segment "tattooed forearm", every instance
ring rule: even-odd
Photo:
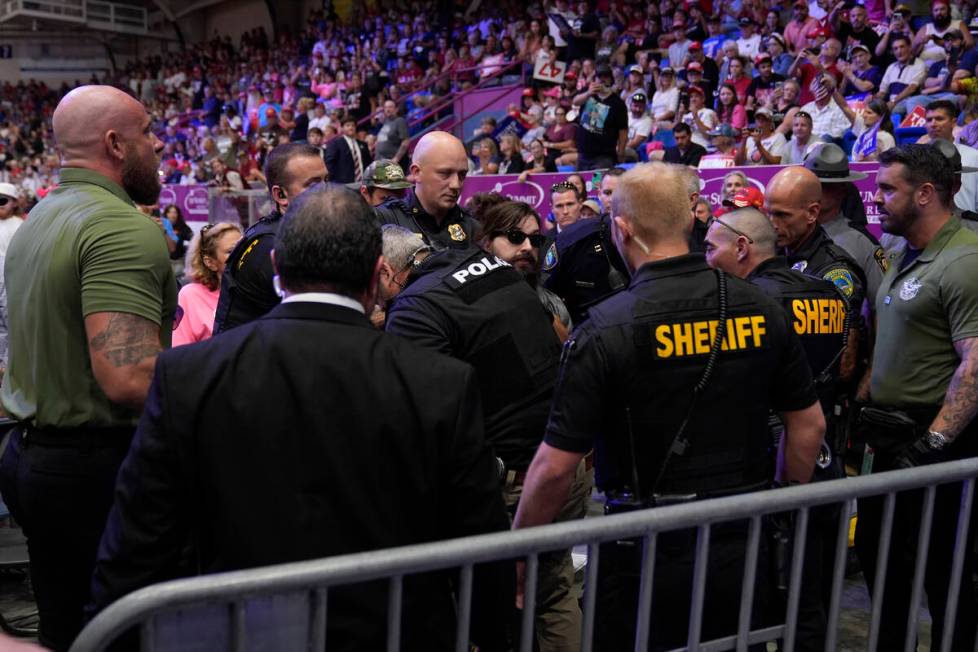
[[[943,433],[948,439],[953,440],[968,426],[978,412],[978,338],[968,338],[955,343],[955,348],[961,360],[949,384],[942,408],[932,424],[930,429]]]
[[[112,313],[103,329],[90,339],[90,348],[93,353],[101,353],[114,367],[121,367],[135,365],[147,358],[156,356],[161,350],[159,339],[159,326],[139,316],[123,313]]]

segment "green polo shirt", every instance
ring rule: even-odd
[[[59,186],[38,203],[9,245],[4,271],[8,301],[9,327],[9,362],[0,393],[1,404],[15,418],[42,427],[116,427],[134,424],[138,414],[130,409],[110,402],[96,381],[91,368],[84,317],[98,312],[118,312],[138,315],[161,326],[161,345],[169,347],[176,304],[176,286],[162,231],[154,221],[138,211],[122,187],[93,171],[78,168],[62,168]]]
[[[960,362],[953,343],[963,339],[978,337],[978,235],[962,227],[960,219],[952,217],[914,261],[904,271],[898,271],[901,257],[893,260],[882,282],[876,301],[878,325],[873,361],[871,395],[873,402],[896,407],[930,407],[942,405],[951,378]]]

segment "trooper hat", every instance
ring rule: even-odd
[[[868,175],[860,172],[850,171],[848,159],[843,149],[832,143],[823,143],[812,149],[804,159],[804,166],[815,174],[822,183],[838,183],[855,181],[865,179]]]
[[[412,187],[411,183],[407,181],[401,166],[389,159],[380,159],[371,163],[363,173],[361,182],[356,182],[346,185],[350,188],[356,190],[363,186],[369,188],[375,187],[392,190],[406,189]]]
[[[935,139],[932,143],[944,157],[948,159],[952,166],[955,174],[962,174],[978,172],[978,168],[969,166],[963,166],[959,150],[952,142],[944,139]]]

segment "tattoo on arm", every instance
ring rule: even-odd
[[[942,408],[932,424],[932,429],[943,433],[951,440],[955,439],[969,424],[978,412],[978,338],[967,338],[953,344],[961,360],[949,384]]]
[[[159,339],[159,327],[145,318],[125,313],[112,313],[104,329],[93,337],[90,342],[91,351],[100,353],[116,367],[133,366],[147,358],[156,356],[161,350]]]

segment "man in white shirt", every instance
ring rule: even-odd
[[[23,223],[23,219],[16,215],[18,208],[19,199],[16,187],[9,183],[0,183],[0,256],[5,256],[9,244],[14,234]]]
[[[812,116],[812,133],[817,138],[828,136],[834,139],[840,139],[852,124],[832,97],[835,90],[835,78],[830,74],[823,73],[812,86],[815,93],[815,100],[804,105],[800,110]]]
[[[752,61],[760,52],[762,38],[760,34],[756,32],[757,25],[751,17],[744,16],[739,19],[739,23],[741,30],[741,37],[736,40],[740,55],[747,58]]]
[[[923,61],[913,56],[910,39],[906,35],[898,34],[891,37],[891,49],[896,61],[888,66],[883,77],[876,97],[885,101],[892,112],[905,113],[903,100],[916,94],[921,87],[927,72]]]
[[[653,123],[652,118],[646,113],[647,98],[644,92],[638,90],[630,97],[630,110],[628,118],[628,137],[625,152],[625,159],[632,162],[637,161],[639,148],[644,144],[652,130]]]
[[[965,167],[978,167],[978,151],[970,146],[955,142],[953,132],[959,112],[957,107],[953,102],[946,100],[937,100],[928,106],[926,112],[926,124],[927,134],[931,142],[937,139],[943,139],[954,143],[961,156],[961,164]],[[978,212],[978,174],[961,174],[961,187],[954,197],[954,205],[964,211]]]

